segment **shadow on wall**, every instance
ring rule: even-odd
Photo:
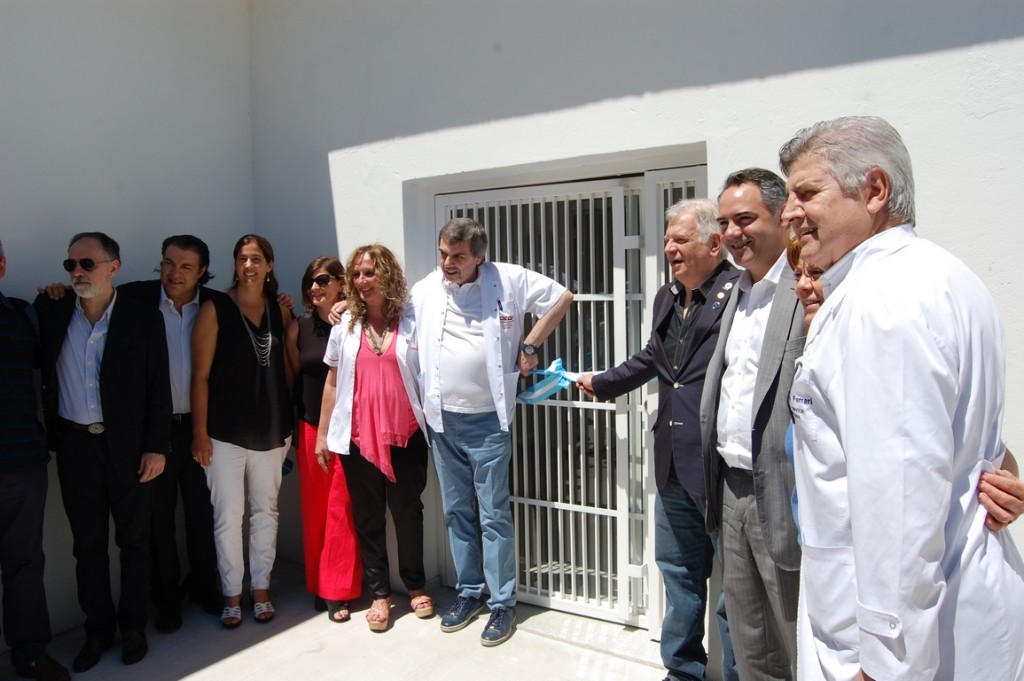
[[[899,2],[876,0],[847,3],[806,0],[705,2],[666,0],[623,3],[616,0],[528,0],[504,4],[459,0],[425,3],[412,2],[312,4],[277,1],[252,4],[254,95],[273,90],[279,113],[307,115],[314,125],[344,120],[344,126],[323,126],[341,134],[329,146],[336,149],[395,137],[584,105],[593,102],[660,91],[760,78],[793,72],[965,47],[1024,35],[1024,2],[1004,0],[975,4],[947,0]]]

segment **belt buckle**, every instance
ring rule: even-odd
[[[105,428],[103,423],[98,422],[96,423],[92,423],[87,426],[87,430],[90,434],[97,435],[104,433]]]

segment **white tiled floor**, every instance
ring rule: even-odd
[[[410,612],[406,599],[397,593],[388,632],[370,633],[363,618],[370,599],[356,601],[351,622],[336,625],[312,609],[312,599],[304,590],[301,566],[279,560],[271,590],[279,613],[267,626],[255,623],[246,609],[242,627],[232,631],[222,629],[217,618],[204,613],[195,605],[187,604],[183,629],[172,635],[161,635],[151,627],[147,633],[151,650],[144,661],[128,668],[121,663],[119,644],[109,651],[93,670],[73,677],[96,681],[147,680],[232,681],[236,679],[267,681],[323,681],[328,679],[417,680],[505,679],[615,681],[656,681],[665,675],[659,660],[657,643],[650,640],[647,632],[525,605],[519,607],[517,632],[507,643],[490,649],[479,645],[479,635],[486,621],[486,612],[463,631],[447,634],[440,632],[438,617],[420,621]],[[68,667],[84,639],[84,632],[79,629],[56,636],[48,651]],[[452,591],[440,588],[434,592],[439,612],[455,598]],[[8,659],[0,661],[0,678],[14,678]]]

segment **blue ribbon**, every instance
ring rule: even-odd
[[[563,370],[563,363],[561,358],[557,358],[545,369],[534,370],[529,373],[545,377],[530,388],[520,392],[517,396],[517,401],[527,404],[535,404],[550,397],[559,391],[575,384],[580,374],[575,372],[571,372]]]

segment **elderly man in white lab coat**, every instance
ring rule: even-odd
[[[826,297],[809,330],[792,389],[791,405],[796,425],[796,477],[803,544],[799,661],[800,679],[1023,679],[1024,673],[1024,566],[1008,532],[991,533],[975,492],[981,472],[998,467],[1005,450],[1001,441],[1005,364],[1004,336],[996,305],[978,277],[952,255],[917,236],[914,226],[914,192],[909,155],[896,130],[878,118],[846,118],[820,123],[801,131],[781,149],[780,162],[788,178],[788,204],[783,216],[801,242],[804,262],[825,268]]]

